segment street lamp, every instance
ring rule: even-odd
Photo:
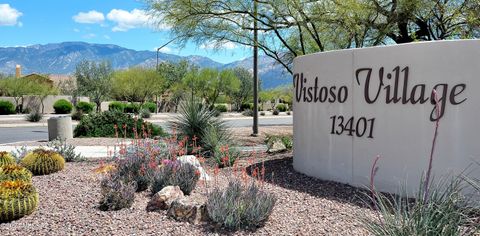
[[[159,61],[159,51],[166,46],[178,38],[180,37],[176,37],[170,40],[166,43],[159,47],[158,47],[156,51],[157,51],[156,56],[156,69],[158,72],[159,67],[158,69]]]

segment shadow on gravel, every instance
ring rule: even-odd
[[[368,190],[350,186],[350,185],[329,181],[320,180],[295,171],[293,167],[293,159],[291,153],[287,153],[283,154],[277,154],[278,158],[264,161],[263,163],[265,167],[265,182],[287,189],[306,193],[319,198],[324,198],[335,201],[352,204],[364,208],[370,208],[370,204],[368,204],[368,198],[366,194],[370,194]],[[262,170],[262,162],[260,162],[247,167],[247,171],[249,175],[252,175],[254,169]]]

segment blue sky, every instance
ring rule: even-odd
[[[58,43],[68,41],[82,41],[91,43],[114,44],[124,47],[137,50],[151,50],[169,41],[170,37],[168,27],[161,29],[153,29],[144,10],[145,6],[143,1],[129,0],[17,0],[0,1],[0,47],[17,46],[24,46],[36,44]],[[209,44],[199,45],[189,44],[184,48],[180,48],[173,44],[168,45],[162,52],[180,55],[198,55],[207,56],[216,61],[226,63],[242,59],[251,55],[251,51],[228,42],[221,51],[214,52]]]

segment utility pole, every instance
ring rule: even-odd
[[[252,136],[258,136],[258,44],[257,39],[258,41],[257,22],[257,1],[253,0],[254,20],[254,32],[253,38],[254,36],[253,58],[253,112],[253,131]]]

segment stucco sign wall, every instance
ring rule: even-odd
[[[463,40],[420,43],[319,53],[296,58],[294,62],[294,168],[298,171],[318,178],[346,183],[356,186],[369,186],[371,167],[376,156],[380,154],[375,182],[376,187],[381,191],[398,192],[401,186],[406,186],[412,192],[418,188],[422,174],[426,169],[436,120],[440,118],[440,124],[433,168],[433,174],[438,177],[462,172],[475,161],[480,163],[480,40]],[[437,91],[439,101],[441,105],[440,116],[436,116],[433,88]],[[471,173],[476,177],[480,177],[480,171]]]

